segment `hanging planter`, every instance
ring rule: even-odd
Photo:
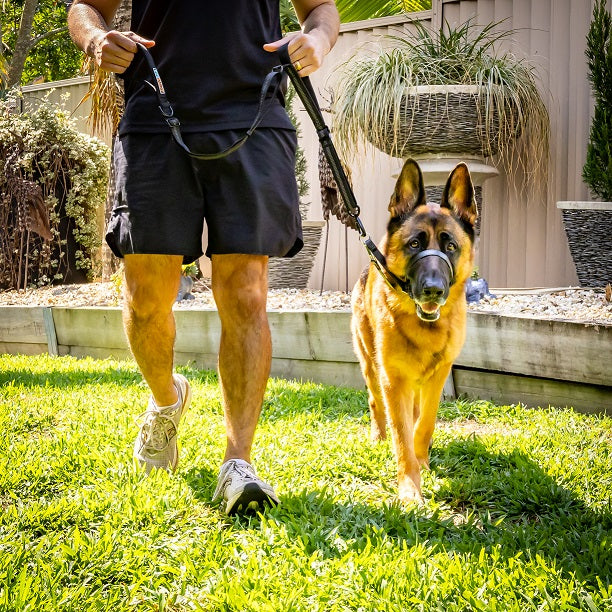
[[[422,85],[407,88],[402,96],[398,112],[390,109],[385,129],[378,131],[373,130],[366,133],[367,140],[380,150],[394,157],[402,158],[433,154],[447,154],[452,153],[490,157],[497,154],[502,146],[501,122],[517,125],[516,110],[510,103],[500,109],[494,96],[488,98],[478,85]],[[518,135],[518,127],[513,136]],[[499,92],[496,86],[492,91]]]
[[[486,158],[496,157],[496,163],[511,177],[520,167],[533,188],[546,183],[550,118],[536,85],[535,71],[527,62],[507,53],[497,53],[493,46],[513,32],[496,33],[499,23],[492,23],[480,29],[469,21],[452,28],[448,23],[437,32],[432,32],[419,22],[412,23],[413,31],[403,36],[390,36],[385,38],[392,47],[358,52],[345,64],[334,89],[334,132],[347,158],[363,143],[370,143],[391,156],[404,158],[429,154],[434,156],[442,154],[476,155]]]

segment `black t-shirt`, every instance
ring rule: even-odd
[[[280,63],[277,53],[263,51],[263,44],[280,39],[279,0],[133,0],[131,30],[157,43],[150,50],[166,89],[166,93],[184,132],[199,132],[216,130],[248,128],[256,115],[262,83],[271,68]],[[152,80],[149,68],[141,53],[137,53],[124,75],[126,105],[119,133],[138,132],[162,132],[168,129],[160,114],[155,93],[145,80]],[[270,106],[260,125],[266,127],[293,128],[284,109],[284,96],[280,93]]]

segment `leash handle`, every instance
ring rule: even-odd
[[[289,42],[278,49],[278,53],[284,70],[288,75],[297,93],[314,125],[325,156],[328,162],[339,191],[351,217],[355,219],[358,232],[362,238],[368,236],[359,218],[360,210],[343,168],[339,157],[331,139],[330,131],[322,115],[314,89],[308,76],[300,77],[290,58],[288,50]]]

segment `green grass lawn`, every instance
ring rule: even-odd
[[[442,405],[432,451],[432,470],[424,475],[425,507],[406,510],[396,504],[395,464],[389,443],[369,443],[366,392],[277,380],[270,380],[253,460],[260,474],[274,484],[283,503],[263,516],[229,519],[210,503],[224,446],[221,406],[214,373],[181,367],[192,383],[195,396],[181,428],[182,461],[174,477],[161,472],[147,478],[132,467],[131,449],[136,432],[135,417],[145,409],[148,393],[133,363],[65,358],[0,356],[0,610],[59,610],[366,610],[610,610],[612,606],[612,419],[582,415],[569,410],[539,410],[464,401]]]

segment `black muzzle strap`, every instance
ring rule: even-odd
[[[416,263],[422,259],[428,257],[437,257],[443,261],[448,266],[451,275],[450,280],[450,284],[453,284],[455,275],[454,272],[454,268],[451,261],[445,253],[439,250],[435,249],[427,249],[420,252],[412,258],[410,265],[408,273],[408,277],[411,277],[412,270]]]

